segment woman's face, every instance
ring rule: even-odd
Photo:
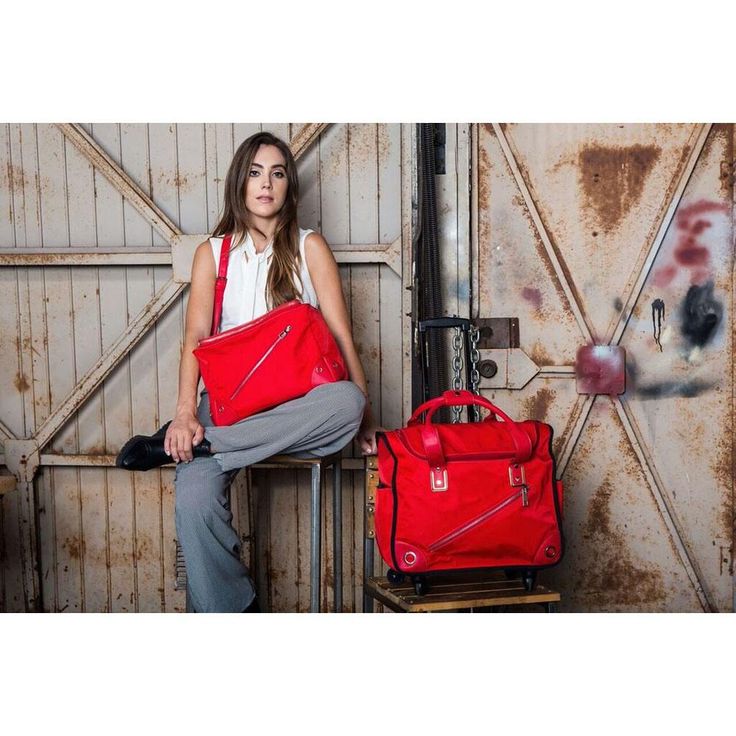
[[[277,215],[283,206],[286,198],[288,187],[288,181],[284,156],[276,146],[263,144],[258,149],[248,173],[246,189],[246,209],[255,216],[269,218]]]

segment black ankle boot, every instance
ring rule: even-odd
[[[151,436],[137,435],[127,441],[116,458],[116,467],[132,471],[143,471],[158,467],[172,462],[172,458],[164,451],[164,442],[167,429],[171,422],[169,421]],[[210,444],[207,440],[203,440],[199,445],[193,447],[193,457],[205,457],[211,455]]]
[[[243,613],[261,613],[257,598],[254,598],[250,605],[241,612]]]

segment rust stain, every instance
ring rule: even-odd
[[[530,353],[530,357],[537,366],[553,365],[554,364],[553,360],[539,341],[536,341]]]
[[[662,150],[659,146],[638,144],[631,146],[614,147],[597,144],[584,148],[579,154],[578,161],[580,186],[589,204],[595,212],[603,230],[612,232],[627,213],[641,199],[644,183],[652,168],[661,155]]]
[[[721,434],[716,450],[716,455],[711,464],[711,469],[717,481],[722,497],[720,516],[720,527],[725,537],[732,540],[736,531],[734,526],[733,489],[736,467],[736,458],[734,454],[733,441],[730,433]]]
[[[549,409],[556,395],[556,391],[543,387],[537,391],[535,395],[526,398],[523,403],[523,416],[539,421],[545,421]]]
[[[589,542],[589,552],[585,557],[586,567],[581,571],[580,586],[586,592],[588,599],[599,605],[609,603],[633,605],[661,600],[666,597],[661,571],[652,566],[644,567],[634,565],[627,547],[625,535],[611,523],[610,503],[614,493],[614,487],[608,475],[593,495],[589,505],[587,521],[583,529],[583,538]]]
[[[62,545],[62,549],[66,549],[69,555],[73,559],[80,559],[81,555],[84,554],[85,545],[84,540],[80,540],[77,536],[72,537],[67,537]]]
[[[30,384],[28,383],[26,375],[19,372],[15,376],[14,384],[19,393],[23,393],[30,388]]]
[[[13,190],[21,190],[29,183],[24,171],[21,166],[12,165],[9,161],[6,166],[6,178],[9,185]]]
[[[479,145],[478,181],[478,202],[479,252],[481,263],[488,263],[491,248],[490,241],[491,237],[490,222],[490,177],[491,165],[488,151],[485,146]]]

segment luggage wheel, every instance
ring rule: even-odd
[[[386,577],[389,583],[396,585],[403,583],[405,579],[405,575],[403,573],[396,571],[392,569],[388,569]]]
[[[525,570],[522,576],[524,587],[527,592],[532,592],[535,586],[536,582],[536,576],[537,574],[535,570]]]
[[[412,581],[414,586],[415,592],[417,596],[422,596],[426,594],[429,590],[429,585],[425,576],[421,575],[416,576],[412,576]]]

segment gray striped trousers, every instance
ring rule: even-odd
[[[227,491],[238,470],[276,454],[290,454],[301,458],[321,457],[340,451],[355,436],[362,420],[365,398],[361,390],[349,380],[317,386],[304,396],[284,403],[272,409],[249,417],[231,426],[217,427],[211,423],[208,393],[203,391],[198,409],[198,417],[205,429],[205,437],[211,444],[213,455],[177,464],[175,484],[176,494],[175,513],[177,534],[184,556],[191,604],[197,612],[241,612],[255,599],[255,587],[247,568],[240,560],[240,541],[233,527]]]

